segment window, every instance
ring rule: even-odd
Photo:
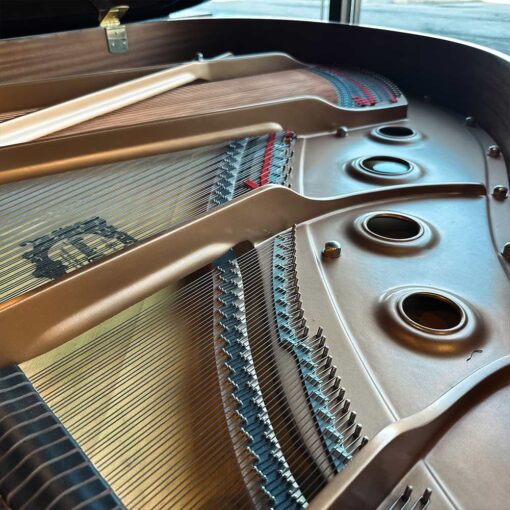
[[[460,39],[489,47],[510,54],[510,0],[331,0],[331,6],[334,18],[349,22],[421,32]],[[260,17],[268,16],[313,19],[327,19],[330,14],[330,0],[211,0],[191,9],[183,11],[177,15],[249,16]]]

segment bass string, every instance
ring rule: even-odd
[[[175,301],[174,306],[178,306],[177,311],[181,314],[189,316],[191,321],[196,321],[198,318],[193,308],[187,307],[189,301],[201,310],[201,305],[196,303],[195,298],[195,294],[207,291],[211,283],[211,273],[207,272],[191,283],[180,289],[176,293],[153,305],[139,314],[129,319],[125,322],[108,333],[103,342],[107,347],[112,345],[111,336],[120,331],[124,331],[123,335],[127,336],[132,334],[133,323],[135,323],[134,327],[143,327],[149,314],[154,314],[156,309],[162,318],[167,316],[167,305],[170,300]],[[57,372],[55,375],[59,379],[66,375],[56,371],[61,367],[62,363],[67,363],[70,358],[77,364],[83,366],[81,350],[88,351],[92,349],[96,349],[96,343],[102,342],[102,336],[93,342],[89,342],[76,351],[57,363],[33,375],[32,380],[39,385],[43,385],[43,381],[40,379],[52,377],[51,372]],[[250,250],[239,258],[246,260],[248,267],[256,262],[255,257],[264,250],[271,249],[270,243],[267,242],[256,250]],[[95,362],[93,358],[90,363],[91,367]],[[123,337],[119,336],[122,342]],[[86,357],[90,359],[90,354]],[[45,390],[44,385],[41,389]]]
[[[130,373],[125,374],[125,378],[131,382],[138,382],[136,376],[140,376],[138,377],[143,380],[144,374],[136,374],[136,367],[134,367],[135,371],[135,377]],[[137,357],[137,361],[139,366],[143,367],[147,364],[147,357],[142,355],[141,357]],[[88,426],[88,422],[83,420],[83,417],[80,417],[79,426],[85,428]],[[154,355],[154,357],[165,360],[166,359],[162,355],[164,352],[157,351]],[[68,424],[70,416],[64,416],[60,410],[59,414]],[[129,392],[128,397],[133,405],[134,406],[136,401],[133,403],[133,393]],[[195,407],[195,411],[199,414],[203,415],[199,407]],[[140,399],[143,403],[147,394],[142,394]],[[159,375],[156,371],[156,375],[150,381],[156,381],[156,379]],[[86,401],[84,403],[92,409],[91,403]],[[116,396],[118,404],[122,402],[122,399],[119,403],[119,396]],[[166,369],[171,369],[173,366],[165,366]],[[151,374],[152,376],[154,373],[154,366]],[[172,349],[168,349],[169,351],[173,353]],[[201,395],[198,395],[198,398],[201,398]],[[150,362],[150,355],[149,357],[148,357]],[[137,390],[134,392],[137,393]],[[182,375],[186,375],[185,373]]]
[[[164,339],[158,343],[164,343],[163,347],[169,348],[173,349],[174,355],[180,353],[175,350],[173,344],[170,344]],[[95,367],[97,362],[94,358],[89,361],[90,371],[94,371],[96,373]],[[67,396],[66,394],[54,395],[55,394],[50,394],[47,396],[55,398],[59,396],[61,400],[65,400]],[[58,374],[58,378],[66,381],[66,386],[68,386],[71,381],[60,374]],[[151,327],[151,339],[155,338],[159,338],[156,334],[153,327]],[[154,345],[153,341],[150,346],[151,348],[151,352],[159,352]],[[81,380],[85,374],[81,370],[79,376],[75,376]],[[107,352],[102,354],[106,356],[112,356]],[[106,346],[111,347],[111,342],[108,342]],[[84,389],[82,386],[81,393],[84,394]],[[193,317],[193,322],[195,323],[197,319]],[[142,324],[142,321],[138,321],[138,324]],[[163,332],[168,333],[168,329]],[[75,369],[71,368],[70,370],[71,372]],[[121,353],[122,353],[122,349],[119,349]],[[35,378],[31,378],[36,382]],[[41,387],[39,384],[38,386],[40,389]],[[82,365],[81,361],[78,361]],[[104,374],[106,377],[107,373]],[[146,323],[144,321],[144,326]],[[110,360],[112,358],[107,358]],[[131,335],[133,334],[131,331]],[[179,340],[177,337],[177,341]]]
[[[150,313],[156,307],[160,309],[167,306],[170,301],[174,301],[178,303],[182,301],[185,304],[192,299],[191,291],[196,291],[203,290],[204,286],[210,282],[210,272],[207,272],[197,278],[181,287],[170,296],[167,296],[162,300],[152,305],[135,316],[130,318],[106,335],[110,335],[119,330],[127,330],[132,327],[133,322],[139,321],[139,317],[143,317]],[[39,383],[40,377],[44,377],[50,372],[58,368],[59,363],[46,368],[34,375],[34,380]],[[238,257],[241,259],[248,259],[255,256],[255,250],[253,249]],[[270,239],[260,244],[257,248],[259,251],[270,248]],[[81,347],[81,349],[89,349],[89,347],[94,347],[94,342],[99,342],[103,337],[99,337],[92,341]],[[77,351],[68,356],[69,358],[80,354]],[[186,297],[188,293],[190,296]]]
[[[84,370],[88,365],[88,372],[97,373],[97,357],[107,355],[111,350],[119,345],[118,349],[122,356],[122,350],[127,340],[136,332],[136,328],[142,329],[148,324],[154,329],[151,323],[147,323],[147,318],[155,308],[155,304],[152,307],[129,320],[106,335],[86,344],[82,347],[53,365],[35,374],[31,378],[41,391],[48,392],[50,383],[45,384],[45,380],[65,380],[64,391],[70,382],[69,378],[76,370],[76,366],[80,366],[80,375],[75,375],[76,379],[80,380],[88,373]],[[200,313],[202,313],[202,306],[196,303],[194,294],[207,292],[211,286],[209,272],[201,277],[198,281],[193,283],[192,289],[194,293],[189,295],[176,309],[179,314],[186,315],[194,323],[200,320]],[[158,315],[153,320],[153,324],[166,319],[168,309],[166,304],[170,298],[157,304]],[[172,348],[175,347],[164,338],[157,342],[151,341],[152,350],[168,345]],[[51,397],[65,399],[67,395],[59,392],[48,395]],[[187,287],[179,291],[179,295],[186,295],[191,286]],[[112,343],[112,337],[120,331],[117,341]],[[101,341],[103,346],[101,351],[96,348]],[[90,354],[93,350],[97,351],[96,358]],[[188,307],[188,302],[194,303],[194,307]],[[173,350],[176,355],[180,352]],[[83,362],[84,357],[87,361]],[[135,327],[133,331],[133,322]]]

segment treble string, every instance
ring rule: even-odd
[[[138,241],[175,226],[206,211],[211,188],[224,160],[228,155],[228,144],[191,151],[148,158],[96,168],[69,172],[65,174],[35,179],[40,181],[35,190],[33,181],[24,181],[1,187],[0,205],[4,208],[5,229],[0,242],[0,283],[2,299],[7,299],[37,286],[44,282],[33,277],[31,264],[20,257],[19,239],[22,232],[24,239],[34,239],[42,235],[47,235],[55,229],[97,216],[102,216],[111,224],[128,233]],[[250,140],[239,169],[240,181],[255,179],[264,159],[266,137],[257,137]],[[98,236],[87,240],[88,247],[93,250],[101,250],[105,241]],[[78,254],[83,260],[75,265],[79,266],[89,262],[85,256]],[[236,196],[250,188],[237,187]],[[283,142],[279,142],[278,150],[282,150]],[[25,192],[26,182],[30,191]],[[140,171],[145,165],[148,169]]]

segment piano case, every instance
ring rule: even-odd
[[[266,19],[161,19],[171,12],[200,3],[196,0],[34,2],[30,0],[0,0],[0,270],[0,507],[11,509],[196,508],[499,509],[508,507],[510,359],[510,210],[508,168],[510,147],[510,58],[494,51],[450,40],[390,30],[316,22]],[[202,66],[212,74],[67,127],[10,143],[11,123],[65,103],[72,119],[76,99],[109,89],[114,101],[122,85],[167,72],[170,79]]]

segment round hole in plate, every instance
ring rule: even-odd
[[[408,138],[415,136],[416,132],[412,129],[408,127],[404,126],[383,126],[377,129],[377,131],[380,134],[384,136],[397,139]]]
[[[412,169],[412,165],[407,161],[399,158],[388,156],[374,156],[361,160],[360,165],[364,170],[374,174],[386,176],[397,176],[409,173]]]
[[[376,214],[365,220],[364,225],[367,232],[374,236],[385,240],[394,241],[410,241],[419,237],[423,232],[423,227],[418,221],[408,216],[397,214]]]
[[[466,316],[464,311],[460,305],[445,296],[438,294],[422,292],[418,292],[407,295],[400,303],[400,310],[405,320],[415,328],[438,334],[445,334],[460,329],[464,324],[466,320]]]

